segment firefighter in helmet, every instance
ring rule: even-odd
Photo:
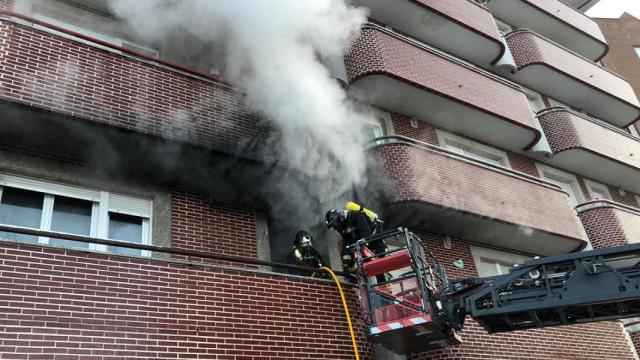
[[[313,246],[313,237],[306,231],[299,231],[295,236],[292,249],[288,256],[289,263],[301,266],[313,268],[319,268],[325,265],[320,254]],[[308,272],[297,270],[293,270],[290,272],[296,275],[309,276]],[[311,274],[312,277],[325,277],[325,273],[321,271]]]
[[[348,202],[345,206],[346,210],[340,210],[332,209],[327,212],[325,216],[325,222],[328,227],[333,229],[341,235],[342,239],[342,248],[341,255],[344,270],[349,273],[354,273],[357,267],[354,258],[353,251],[348,247],[360,239],[368,237],[381,231],[383,222],[378,219],[376,214],[361,206],[352,202]],[[376,241],[370,242],[367,246],[374,254],[379,255],[388,251],[384,241],[381,239]],[[386,277],[382,276],[378,278],[378,282],[386,281]]]

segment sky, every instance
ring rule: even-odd
[[[586,14],[592,17],[609,18],[618,18],[625,11],[639,18],[640,18],[640,0],[602,0],[586,12]]]

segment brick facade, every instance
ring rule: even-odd
[[[0,10],[8,10],[12,9],[14,4],[14,0],[0,0]]]
[[[640,153],[640,139],[628,134],[609,127],[583,115],[569,110],[550,110],[540,115],[539,119],[554,154],[573,149],[580,149],[611,161],[621,163],[629,167],[640,170],[640,157],[635,155]]]
[[[609,45],[610,49],[607,55],[602,60],[603,65],[614,72],[622,75],[629,81],[634,90],[636,95],[640,94],[640,72],[637,71],[640,66],[640,56],[635,52],[634,48],[640,45],[640,20],[625,12],[619,19],[596,19]],[[640,125],[636,124],[636,128],[640,129]]]
[[[0,23],[0,80],[3,85],[0,91],[0,98],[126,129],[233,153],[267,136],[267,127],[258,123],[258,119],[250,114],[244,104],[244,97],[242,93],[226,85],[178,73],[169,69],[106,51],[14,24],[4,19]]]
[[[242,272],[148,260],[50,249],[2,242],[0,253],[0,359],[56,359],[60,360],[99,359],[162,359],[179,358],[196,359],[353,359],[353,353],[342,306],[335,286],[331,283],[291,277]],[[372,356],[359,328],[363,357],[370,360]],[[357,313],[354,293],[349,291],[350,308]]]
[[[603,120],[621,127],[628,126],[640,117],[640,104],[631,86],[625,79],[579,55],[568,50],[535,33],[525,29],[521,29],[510,33],[506,38],[511,50],[518,69],[517,78],[521,80],[523,84],[563,102],[570,106],[586,111]],[[559,83],[576,87],[575,93],[568,93],[549,84],[540,84],[540,75],[542,71],[548,76],[559,76]],[[597,97],[603,106],[596,106],[594,102]],[[587,101],[587,97],[594,98],[591,102]]]
[[[171,228],[172,248],[187,250],[207,252],[214,252],[220,255],[225,255],[257,258],[256,220],[253,208],[246,205],[216,202],[199,195],[182,193],[172,193],[172,224]]]
[[[580,225],[567,201],[565,193],[545,186],[454,158],[433,150],[425,149],[406,144],[390,144],[380,146],[376,151],[384,165],[384,169],[389,178],[387,201],[391,204],[412,203],[422,203],[468,213],[516,225],[536,229],[555,234],[559,237],[557,241],[566,241],[572,243],[573,249],[578,249],[583,241]],[[544,201],[544,212],[539,211],[538,207],[530,204],[539,204]]]
[[[533,118],[527,104],[524,93],[519,89],[468,66],[463,66],[434,52],[428,51],[416,45],[385,33],[378,29],[364,28],[345,59],[350,84],[368,75],[379,74],[386,75],[427,91],[438,94],[471,107],[537,132]]]

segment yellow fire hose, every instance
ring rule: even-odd
[[[359,354],[356,341],[355,333],[352,324],[351,319],[346,301],[343,290],[338,278],[330,268],[322,266],[320,269],[325,271],[329,273],[337,286],[340,294],[346,317],[350,333],[354,351],[355,357],[356,360],[360,360]]]

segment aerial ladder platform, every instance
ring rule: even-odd
[[[480,277],[451,280],[447,278],[444,268],[415,234],[405,228],[395,228],[358,241],[352,246],[358,267],[357,273],[364,318],[370,340],[398,353],[405,354],[460,344],[462,339],[458,332],[462,329],[467,316],[473,317],[488,333],[495,333],[619,319],[640,316],[640,244],[636,244],[532,259],[516,266],[507,274],[491,277]],[[382,254],[372,254],[367,248],[367,243],[383,240],[393,248]],[[391,274],[391,280],[378,282],[383,274]]]

